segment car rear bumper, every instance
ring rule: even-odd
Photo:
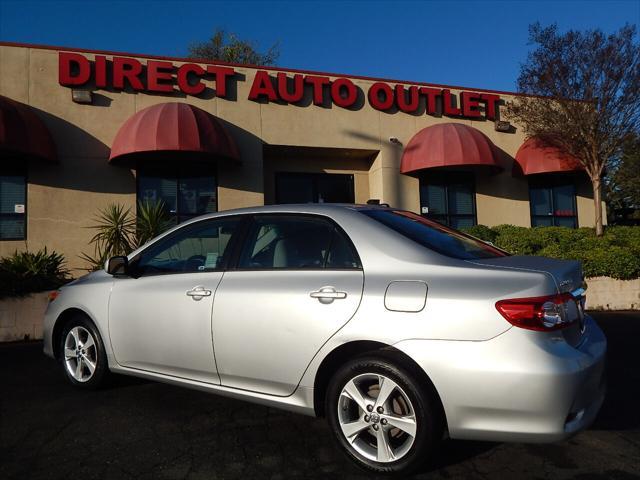
[[[594,320],[586,316],[584,337],[577,347],[569,346],[560,333],[543,333],[514,328],[490,340],[479,342],[466,341],[406,340],[395,345],[418,363],[430,377],[442,401],[451,438],[496,441],[550,442],[564,439],[589,426],[595,418],[603,402],[606,388],[605,371],[606,339]]]

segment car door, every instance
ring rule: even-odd
[[[218,288],[213,310],[213,333],[217,363],[222,385],[276,395],[289,395],[294,391],[306,368],[320,347],[354,315],[360,302],[363,286],[363,272],[355,249],[343,230],[327,217],[289,214],[256,215],[249,227],[235,267],[227,271]]]
[[[239,217],[225,217],[206,220],[185,226],[151,245],[130,262],[131,276],[115,276],[109,304],[109,334],[115,358],[119,364],[128,367],[215,384],[220,384],[216,368],[211,331],[211,316],[213,300],[224,270],[234,233],[240,221]]]

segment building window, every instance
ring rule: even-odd
[[[420,196],[421,212],[423,216],[457,229],[473,226],[477,224],[475,198],[475,188],[473,174],[456,172],[429,172],[420,179]]]
[[[24,240],[26,237],[26,174],[19,172],[12,171],[0,173],[0,240]]]
[[[167,167],[161,168],[139,168],[137,178],[137,202],[157,202],[162,201],[169,217],[176,224],[203,214],[217,211],[217,179],[214,167],[198,164],[191,167],[171,168]]]
[[[531,224],[533,227],[540,226],[563,226],[571,228],[577,228],[577,215],[575,185],[565,177],[561,177],[541,176],[541,177],[530,180],[530,190]]]
[[[303,203],[355,203],[353,174],[294,173],[282,172],[276,174],[276,203],[280,204]]]

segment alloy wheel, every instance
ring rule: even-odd
[[[98,354],[95,340],[89,331],[85,328],[81,326],[74,326],[68,333],[65,339],[64,350],[64,357],[65,367],[70,376],[77,381],[83,383],[89,381],[93,376],[96,369]]]
[[[398,384],[385,375],[374,373],[366,373],[354,377],[345,384],[338,399],[338,419],[343,434],[350,445],[361,455],[367,459],[382,463],[394,462],[404,457],[411,448],[415,440],[418,426],[414,409],[410,399]]]

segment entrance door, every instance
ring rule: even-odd
[[[226,271],[216,294],[213,313],[213,333],[217,362],[222,385],[276,395],[286,396],[293,393],[306,368],[321,346],[355,314],[362,294],[363,274],[358,257],[351,243],[342,230],[325,217],[289,214],[256,216],[250,228],[236,268]]]
[[[170,235],[152,244],[131,262],[131,269],[135,277],[115,277],[109,305],[109,334],[116,361],[123,366],[206,382],[220,384],[215,363],[211,330],[211,317],[213,300],[222,277],[231,239],[239,221],[237,217],[233,218],[226,217],[198,222],[181,228]]]
[[[297,173],[281,172],[276,174],[276,203],[281,204],[304,203],[355,203],[353,175],[349,174]]]

